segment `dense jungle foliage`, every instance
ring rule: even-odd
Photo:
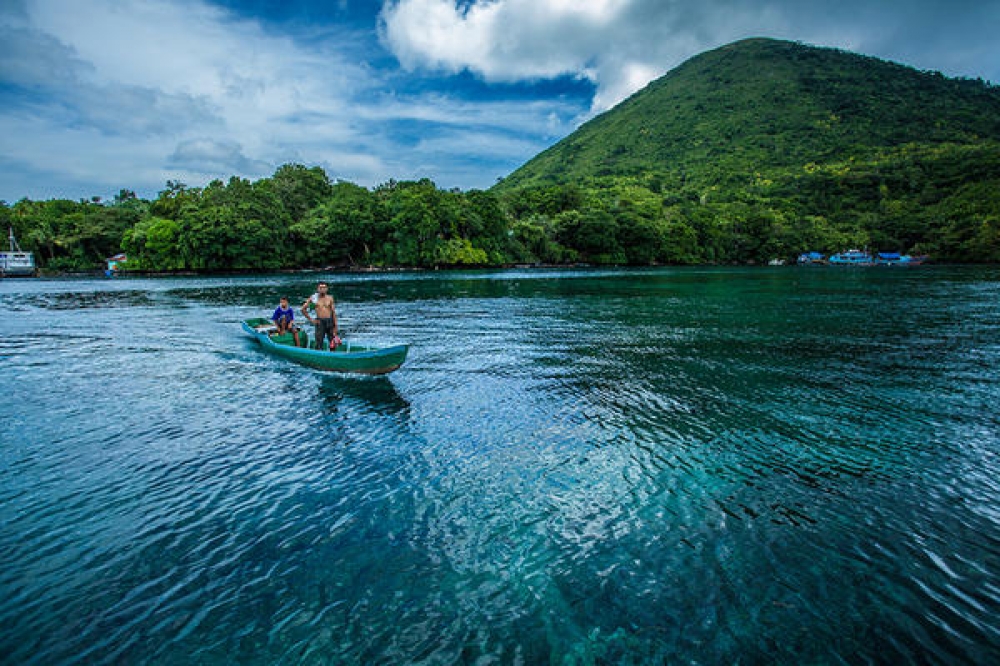
[[[0,205],[0,224],[12,226],[23,248],[35,252],[40,264],[50,270],[94,269],[110,254],[127,251],[130,269],[219,271],[360,265],[420,267],[525,263],[760,263],[810,250],[832,252],[854,247],[927,254],[937,261],[1000,262],[1000,89],[981,81],[957,80],[835,50],[758,38],[699,55],[551,147],[487,191],[441,190],[428,180],[387,183],[371,189],[345,182],[331,183],[322,168],[285,164],[273,176],[252,182],[237,177],[194,188],[172,181],[150,202],[125,189],[112,201],[23,201]]]

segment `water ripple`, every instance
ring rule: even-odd
[[[388,378],[352,379],[304,371],[261,353],[238,333],[238,320],[268,309],[279,294],[308,295],[316,275],[77,282],[82,308],[53,311],[66,286],[50,281],[0,283],[0,302],[22,313],[0,339],[0,654],[10,663],[858,663],[991,663],[1000,659],[1000,509],[1000,420],[992,407],[1000,401],[1000,290],[995,274],[975,268],[899,273],[716,269],[331,276],[344,330],[355,338],[410,341],[408,364]]]

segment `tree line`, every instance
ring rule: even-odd
[[[0,205],[0,222],[13,228],[22,248],[35,252],[39,265],[50,271],[98,270],[105,258],[124,250],[131,270],[224,272],[359,266],[406,267],[500,266],[525,263],[660,264],[764,263],[811,250],[833,252],[853,247],[927,254],[940,261],[1000,263],[1000,154],[969,146],[903,147],[869,162],[819,165],[753,174],[725,172],[693,181],[678,171],[650,172],[627,176],[607,176],[519,188],[465,191],[440,189],[431,180],[391,181],[370,189],[347,182],[331,182],[322,168],[291,164],[280,167],[272,176],[255,181],[236,177],[195,188],[170,180],[152,201],[124,189],[111,201],[27,200]]]

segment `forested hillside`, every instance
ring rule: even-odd
[[[651,257],[668,262],[761,261],[807,249],[834,251],[850,246],[928,253],[942,261],[1000,261],[1000,89],[983,81],[959,80],[845,52],[768,39],[742,41],[695,57],[523,165],[498,186],[522,218],[532,209],[543,213],[539,225],[567,226],[557,218],[563,210],[587,213],[587,208],[550,203],[586,195],[618,221],[590,251],[642,262]],[[654,244],[635,248],[636,235]]]
[[[1000,90],[981,81],[951,79],[880,60],[841,51],[767,39],[742,41],[695,57],[537,156],[506,179],[505,188],[543,183],[578,182],[581,178],[647,174],[652,171],[666,171],[691,180],[714,184],[753,185],[753,174],[761,168],[776,170],[853,160],[877,160],[889,150],[913,144],[932,146],[1000,141]]]
[[[218,271],[361,265],[421,267],[523,263],[760,263],[810,250],[833,252],[851,247],[928,254],[936,261],[1000,262],[1000,89],[983,81],[959,80],[845,52],[765,39],[739,42],[695,57],[529,161],[489,191],[444,191],[428,180],[389,182],[372,189],[330,180],[321,168],[285,164],[273,176],[253,182],[235,177],[196,188],[172,181],[150,202],[125,189],[112,201],[21,201],[0,206],[0,224],[12,226],[23,248],[36,252],[40,265],[53,270],[94,269],[106,256],[125,250],[132,269]]]

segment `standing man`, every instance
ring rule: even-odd
[[[315,327],[315,335],[316,349],[324,349],[324,342],[327,337],[330,341],[330,350],[335,349],[339,344],[338,327],[334,299],[328,293],[328,286],[326,282],[319,282],[316,293],[304,303],[301,310],[305,316]],[[309,309],[310,305],[315,307],[315,319],[310,314]]]

